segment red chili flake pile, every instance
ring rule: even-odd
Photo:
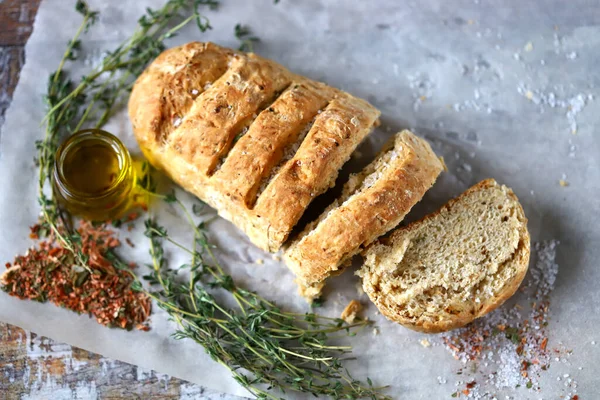
[[[117,327],[129,330],[134,328],[146,331],[149,329],[148,320],[151,310],[151,301],[144,293],[133,291],[131,285],[133,278],[128,272],[115,268],[105,257],[106,252],[120,246],[120,241],[115,237],[115,233],[104,225],[96,226],[83,220],[77,230],[81,238],[81,250],[89,259],[87,266],[92,272],[76,264],[73,254],[62,246],[52,237],[40,242],[24,255],[16,257],[13,263],[6,263],[7,269],[0,278],[1,288],[9,294],[15,297],[43,302],[48,301],[81,314],[86,313],[95,318],[98,323],[110,327]],[[31,237],[37,240],[40,227],[35,225],[31,230]]]
[[[522,398],[525,393],[516,390],[530,390],[541,393],[540,378],[547,371],[552,362],[564,362],[572,352],[559,343],[554,348],[550,347],[548,336],[550,297],[558,271],[558,266],[555,261],[557,241],[536,243],[534,248],[537,259],[530,269],[528,276],[521,289],[519,300],[526,298],[526,302],[512,306],[506,305],[463,328],[441,335],[443,344],[455,358],[467,365],[456,373],[465,379],[458,380],[452,397],[475,399],[505,399]],[[563,383],[564,388],[561,399],[577,399],[577,382],[568,374],[561,374],[554,379]],[[438,377],[438,382],[445,383],[447,378]],[[503,395],[511,393],[517,397]]]

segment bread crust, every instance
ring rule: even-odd
[[[136,81],[129,102],[129,113],[135,135],[144,154],[152,164],[162,170],[183,188],[195,194],[246,233],[254,244],[268,251],[277,251],[312,200],[334,184],[337,172],[376,123],[380,113],[370,104],[347,93],[292,73],[277,63],[257,56],[228,49],[209,43],[192,42],[163,52]],[[284,160],[284,150],[296,141],[302,131],[314,121],[306,138],[290,160]],[[262,193],[258,193],[260,186],[277,166],[279,170]]]
[[[388,237],[373,244],[363,252],[363,256],[366,260],[365,264],[358,274],[363,277],[363,290],[376,305],[382,314],[392,321],[399,323],[408,328],[425,333],[438,333],[461,327],[486,314],[500,306],[516,292],[527,272],[530,255],[530,237],[527,227],[527,219],[517,197],[508,187],[506,195],[515,203],[516,216],[520,222],[519,233],[519,242],[511,258],[505,262],[515,266],[517,272],[508,280],[504,282],[500,290],[492,297],[482,302],[477,310],[472,310],[467,306],[447,319],[434,321],[424,318],[407,318],[401,315],[393,304],[389,304],[386,300],[385,295],[378,290],[378,283],[372,281],[369,273],[375,266],[377,259],[393,248],[402,254],[405,249],[399,248],[400,239],[407,236],[425,222],[449,210],[462,199],[474,192],[499,185],[494,179],[486,179],[472,187],[456,198],[450,201],[439,210],[426,216],[420,220],[396,230]]]
[[[342,196],[327,209],[323,213],[314,223],[309,225],[289,247],[284,255],[287,264],[297,276],[299,281],[308,286],[314,285],[321,282],[340,269],[363,248],[400,223],[404,217],[434,183],[444,166],[426,141],[405,130],[395,135],[386,145],[375,160],[360,173],[350,178],[344,188]],[[376,179],[365,188],[360,188],[365,179]],[[384,161],[384,157],[391,157],[390,162]]]

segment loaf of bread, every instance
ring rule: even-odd
[[[405,130],[391,138],[373,162],[356,175],[352,175],[344,187],[341,196],[337,199],[291,243],[284,253],[285,261],[296,275],[303,295],[308,298],[318,295],[323,281],[331,275],[340,273],[343,269],[359,251],[379,237],[398,225],[410,210],[433,184],[443,169],[443,165],[426,141]]]
[[[206,202],[248,235],[253,244],[267,251],[277,251],[313,199],[334,185],[338,171],[378,121],[379,111],[365,101],[339,90],[294,74],[273,61],[206,43],[194,42],[164,51],[135,82],[129,102],[129,113],[135,135],[144,154],[152,164],[162,170],[177,183]]]
[[[493,310],[514,294],[524,277],[528,267],[530,251],[530,239],[527,227],[527,220],[515,194],[508,188],[489,179],[481,182],[447,204],[438,211],[417,222],[396,230],[388,237],[374,243],[364,252],[365,264],[358,273],[362,278],[363,289],[385,317],[412,329],[425,332],[441,332],[462,326]]]

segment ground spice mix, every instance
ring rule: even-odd
[[[96,226],[82,220],[77,231],[81,239],[81,251],[87,256],[88,266],[76,265],[72,253],[60,245],[52,236],[45,240],[41,241],[24,255],[16,257],[13,263],[6,263],[7,269],[0,278],[0,284],[3,290],[15,297],[43,302],[48,301],[81,314],[86,313],[94,317],[101,325],[130,329],[148,330],[148,320],[151,310],[151,301],[145,294],[131,290],[132,277],[129,272],[115,268],[105,257],[106,253],[120,246],[120,241],[115,237],[115,233],[104,225]],[[38,239],[39,225],[31,228],[31,238]]]

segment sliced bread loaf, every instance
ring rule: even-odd
[[[530,251],[530,240],[527,228],[527,220],[515,194],[508,188],[490,179],[481,182],[424,219],[395,230],[390,236],[375,243],[364,252],[365,264],[357,274],[362,277],[364,291],[387,318],[415,330],[426,332],[441,332],[462,326],[493,310],[514,294],[526,274]]]
[[[348,263],[355,254],[397,225],[433,184],[443,168],[443,164],[434,153],[428,143],[408,131],[402,131],[396,135],[387,143],[374,161],[357,174],[350,177],[343,189],[342,195],[332,204],[290,244],[284,255],[287,264],[297,276],[303,295],[309,299],[319,294],[323,281],[332,274],[341,272],[343,266]]]

